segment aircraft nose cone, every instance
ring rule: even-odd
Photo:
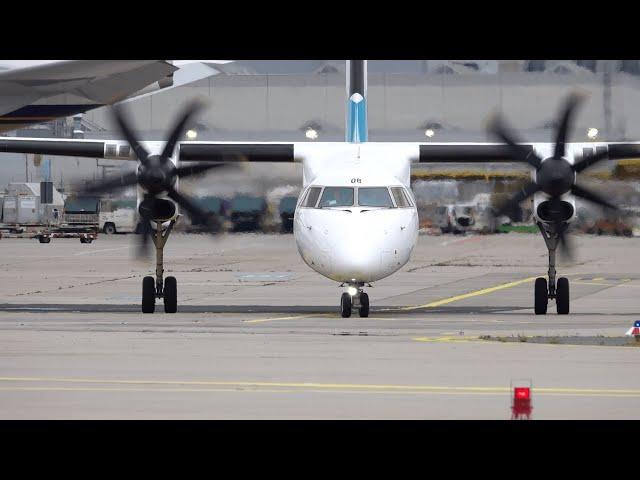
[[[341,232],[333,246],[332,254],[334,261],[334,268],[340,271],[345,280],[369,281],[379,273],[383,252],[392,248],[388,243],[388,236],[383,225],[372,223],[364,224],[358,221],[354,221],[341,227]]]

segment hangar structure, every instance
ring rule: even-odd
[[[426,141],[425,130],[432,130],[434,141],[486,140],[485,123],[488,115],[497,109],[503,112],[530,141],[548,141],[558,106],[569,90],[580,89],[589,95],[576,129],[583,137],[573,139],[584,141],[590,128],[597,128],[601,140],[625,140],[640,136],[640,75],[625,62],[598,62],[584,66],[582,62],[430,61],[370,61],[368,81],[370,141]],[[197,96],[208,97],[211,106],[199,119],[198,138],[214,140],[306,140],[305,132],[311,127],[318,132],[317,141],[343,141],[345,116],[344,99],[345,82],[344,61],[265,61],[242,61],[210,67],[210,74],[185,84],[139,97],[129,102],[136,125],[148,135],[157,136],[169,127],[168,123],[187,100]],[[104,129],[110,133],[115,130],[106,108],[85,113],[86,120],[99,130]]]

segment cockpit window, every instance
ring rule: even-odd
[[[401,208],[404,207],[408,207],[412,206],[411,202],[408,197],[406,193],[402,187],[392,187],[391,190],[395,200],[397,207]]]
[[[305,207],[309,207],[313,208],[316,204],[322,189],[321,187],[314,187],[310,188],[304,201],[302,206]]]
[[[325,187],[318,207],[321,208],[328,207],[332,207],[353,206],[354,202],[354,189],[350,187]]]
[[[358,190],[358,202],[359,206],[382,207],[393,208],[394,206],[392,202],[387,187],[360,187]]]

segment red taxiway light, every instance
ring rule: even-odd
[[[513,394],[511,407],[512,413],[512,419],[524,419],[522,418],[530,419],[533,408],[531,400],[531,382],[530,380],[526,382],[518,381],[515,386],[512,380],[512,388]],[[523,383],[528,386],[522,386]],[[520,386],[516,386],[519,382]]]

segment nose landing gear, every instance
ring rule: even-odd
[[[342,294],[340,305],[341,316],[344,318],[350,317],[354,308],[358,309],[359,316],[364,318],[369,316],[369,299],[368,294],[363,291],[364,283],[359,283],[357,284],[349,284],[347,287],[347,291]]]
[[[535,283],[534,310],[536,315],[543,315],[547,313],[548,299],[555,299],[557,312],[559,314],[568,314],[570,309],[569,282],[567,278],[563,277],[559,278],[556,284],[556,279],[555,256],[559,238],[559,232],[554,232],[548,233],[540,221],[537,225],[545,241],[549,253],[548,284],[546,279],[542,277],[536,279]]]
[[[163,249],[176,222],[176,219],[170,221],[169,225],[163,229],[162,222],[156,222],[156,233],[151,237],[156,248],[156,278],[149,276],[143,277],[142,292],[142,313],[154,313],[155,309],[155,300],[162,298],[164,302],[164,308],[166,313],[177,313],[177,281],[175,277],[170,276],[163,280]]]

